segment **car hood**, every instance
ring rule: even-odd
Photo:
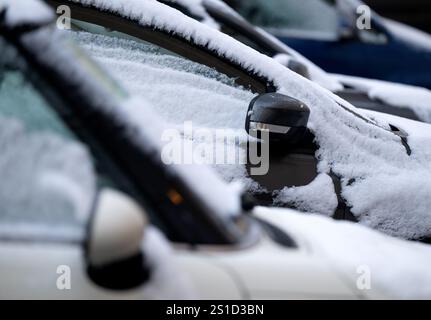
[[[404,108],[413,111],[419,119],[425,122],[431,123],[431,91],[425,88],[415,86],[407,85],[384,81],[362,78],[358,77],[334,74],[330,76],[344,85],[362,92],[366,93],[370,99],[383,102],[396,108]]]
[[[358,292],[366,296],[382,296],[399,299],[429,299],[431,295],[431,271],[429,267],[431,263],[431,246],[423,244],[393,238],[354,223],[342,221],[337,221],[318,215],[298,213],[293,210],[258,207],[254,211],[255,215],[277,226],[287,233],[297,241],[299,246],[309,248],[310,254],[319,256],[322,260],[328,261],[338,272],[346,277]]]

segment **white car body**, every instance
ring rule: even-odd
[[[75,244],[14,242],[0,242],[0,255],[8,259],[0,259],[0,268],[2,289],[0,293],[0,299],[243,299],[339,299],[390,298],[390,295],[384,295],[376,288],[366,288],[362,290],[355,285],[360,274],[353,273],[349,278],[337,269],[335,264],[324,258],[324,253],[311,241],[299,233],[294,236],[299,248],[286,248],[275,243],[264,233],[257,242],[244,247],[203,246],[191,250],[184,246],[172,245],[153,227],[146,227],[142,244],[144,252],[151,261],[152,275],[150,280],[137,288],[125,290],[109,290],[97,285],[90,280],[84,267],[86,264],[82,247]],[[119,210],[115,193],[109,192],[103,196],[112,204],[103,215],[123,219],[132,217]],[[257,208],[255,214],[263,219],[274,220],[266,208]],[[133,234],[137,224],[129,223],[122,226],[122,234]],[[285,210],[282,214],[299,215],[293,211]],[[280,214],[279,210],[274,210],[274,216]],[[119,228],[115,224],[111,228]],[[109,239],[109,232],[105,234]]]

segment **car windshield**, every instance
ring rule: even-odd
[[[3,184],[0,190],[0,239],[29,239],[33,241],[39,239],[52,239],[68,241],[82,241],[85,228],[93,203],[96,191],[96,176],[92,159],[86,147],[74,135],[52,109],[51,105],[30,81],[25,61],[16,53],[15,49],[0,38],[0,121],[0,176]]]
[[[108,186],[128,193],[144,206],[151,217],[151,221],[163,230],[172,241],[214,244],[235,243],[241,241],[243,235],[247,235],[248,223],[243,223],[241,228],[235,226],[235,222],[241,220],[240,189],[232,189],[224,183],[206,166],[184,166],[163,162],[160,156],[162,142],[159,133],[165,123],[153,113],[146,100],[130,96],[121,89],[112,78],[106,75],[100,66],[74,46],[70,46],[71,38],[51,25],[27,33],[22,44],[24,53],[32,56],[31,68],[35,72],[30,79],[50,102],[45,106],[58,115],[64,123],[89,149],[94,158],[94,166],[97,170],[96,186],[101,187],[100,175],[108,177]],[[215,82],[212,70],[200,68],[199,76]],[[174,65],[182,72],[188,67],[179,63]],[[221,81],[221,85],[234,89],[237,85],[232,86]],[[211,193],[208,188],[203,187],[202,183],[211,185]],[[106,76],[100,81],[95,79]]]
[[[264,27],[276,31],[302,31],[323,33],[331,35],[336,35],[338,26],[338,16],[337,11],[332,1],[320,0],[268,0],[264,1],[256,0],[249,0],[245,1],[239,0],[228,1],[234,8],[239,13],[249,21],[255,25]]]
[[[79,32],[74,34],[76,40],[98,61],[110,71],[133,93],[141,96],[151,103],[151,107],[169,123],[181,126],[185,121],[193,121],[194,125],[201,127],[242,129],[244,125],[245,114],[250,101],[254,98],[255,94],[235,84],[234,79],[204,65],[186,59],[155,45],[141,40],[131,39],[127,35],[117,32],[108,32],[103,28],[92,25],[86,29],[93,33]],[[242,109],[242,116],[238,117],[232,116]]]

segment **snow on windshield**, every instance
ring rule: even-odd
[[[3,186],[0,190],[0,237],[8,236],[19,237],[21,230],[26,237],[30,232],[34,237],[40,236],[57,235],[62,238],[75,237],[82,237],[85,225],[91,210],[95,194],[95,177],[90,157],[85,147],[78,143],[64,139],[59,135],[48,132],[28,132],[21,122],[12,118],[0,117],[0,147],[1,151],[0,168],[0,175]],[[42,232],[41,228],[47,232]]]
[[[106,36],[90,34],[85,32],[77,32],[75,37],[82,46],[98,61],[115,76],[134,94],[141,96],[151,103],[151,107],[161,115],[168,123],[181,125],[186,121],[193,120],[194,125],[212,128],[226,128],[243,129],[248,105],[255,95],[251,92],[236,86],[234,80],[212,69],[177,56],[164,53],[158,48],[149,44],[141,44],[133,41]]]
[[[394,107],[410,109],[423,121],[431,123],[431,91],[425,88],[401,84],[376,80],[367,79],[341,75],[333,75],[334,78],[351,87],[363,90],[367,93],[370,98],[382,101]]]
[[[242,162],[246,161],[246,150],[247,135],[244,128],[247,109],[255,94],[235,84],[234,80],[208,67],[165,52],[159,48],[150,44],[138,43],[134,41],[83,32],[73,33],[74,38],[98,61],[129,89],[134,94],[143,98],[150,103],[148,107],[157,113],[172,128],[176,128],[183,132],[184,138],[194,144],[196,148],[205,146],[208,141],[202,141],[195,134],[202,128],[210,130],[216,140],[212,154],[216,159],[224,150],[223,145],[229,144],[237,153]],[[247,173],[244,166],[239,164],[219,165],[213,166],[226,181],[243,180],[250,187],[254,185],[247,177]],[[188,121],[192,121],[193,129],[190,133],[184,132],[184,123]],[[228,129],[224,136],[217,139],[216,133],[217,129]],[[203,153],[204,162],[214,164],[208,153]]]
[[[200,45],[204,45],[218,54],[239,64],[245,68],[273,81],[279,92],[295,98],[308,105],[311,111],[308,127],[315,134],[319,149],[316,155],[319,159],[318,172],[328,174],[332,172],[341,178],[342,194],[353,213],[361,223],[369,223],[371,217],[373,227],[397,236],[416,239],[431,235],[431,217],[429,197],[418,197],[419,188],[431,191],[431,155],[422,151],[431,142],[431,130],[421,145],[411,143],[412,155],[408,155],[399,137],[388,130],[389,126],[384,119],[380,119],[380,127],[372,121],[366,121],[351,112],[351,110],[369,119],[363,112],[317,85],[292,72],[272,59],[263,55],[225,35],[185,16],[179,12],[154,1],[98,0],[82,0],[87,4],[92,4],[135,20],[144,25],[152,25],[169,32],[173,32]],[[228,125],[239,124],[243,122],[247,104],[243,103],[244,109],[234,108],[234,112],[229,115]],[[201,124],[206,126],[213,121],[217,124],[218,113],[212,112],[202,115]],[[403,198],[397,197],[401,188],[403,192]],[[406,203],[405,198],[416,199]],[[414,141],[413,133],[408,142]],[[223,112],[220,117],[227,119]],[[331,203],[321,205],[329,207]]]
[[[95,106],[108,113],[113,117],[117,117],[131,132],[139,132],[129,138],[138,140],[143,149],[147,149],[149,156],[156,155],[160,156],[162,146],[160,131],[164,124],[161,118],[156,116],[148,107],[148,103],[145,99],[133,98],[106,73],[68,37],[62,32],[51,26],[46,26],[23,36],[24,45],[31,47],[34,52],[34,58],[43,61],[65,77],[74,85],[74,90],[81,95],[85,96]],[[172,169],[186,185],[190,185],[190,189],[197,193],[210,209],[220,214],[235,215],[241,213],[240,200],[240,194],[241,190],[234,186],[232,188],[221,180],[208,167],[198,166],[193,169],[180,166]],[[211,192],[199,185],[202,179],[211,183]],[[219,199],[225,199],[221,204]],[[88,81],[92,79],[97,79],[97,81]],[[120,104],[124,108],[117,108]],[[194,174],[187,174],[194,170]]]

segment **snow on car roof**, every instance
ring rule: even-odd
[[[246,69],[273,81],[279,92],[300,100],[310,107],[311,113],[308,126],[314,134],[320,147],[316,155],[319,159],[318,172],[327,174],[331,172],[342,178],[342,195],[356,217],[362,223],[396,236],[417,239],[431,235],[431,199],[425,192],[431,189],[431,155],[427,150],[431,143],[431,130],[427,126],[426,139],[416,140],[413,131],[408,139],[412,153],[409,157],[399,137],[389,131],[389,126],[383,115],[379,119],[380,126],[375,125],[372,121],[365,121],[353,113],[362,114],[366,118],[366,114],[328,91],[289,70],[270,58],[207,26],[187,17],[178,11],[152,0],[80,0],[81,3],[112,12],[137,22],[144,26],[151,26],[174,33],[199,45],[204,45],[219,55],[227,58]],[[295,202],[308,201],[297,197],[301,195],[306,197],[307,193],[295,192]],[[322,203],[331,202],[323,207],[332,206],[332,199],[321,198]]]
[[[41,24],[46,23],[51,21],[55,16],[51,9],[44,3],[38,0],[0,0],[0,12],[6,10],[4,22],[8,27],[14,27],[25,24]]]

